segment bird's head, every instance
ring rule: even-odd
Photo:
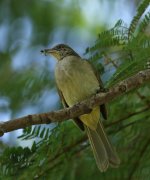
[[[50,49],[47,49],[41,50],[41,54],[42,53],[46,55],[52,55],[59,61],[68,56],[76,56],[80,57],[72,48],[67,45],[63,44],[59,44]]]

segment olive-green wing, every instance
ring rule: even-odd
[[[92,64],[92,63],[87,60],[84,59],[86,62],[90,64],[94,72],[96,77],[97,77],[98,82],[99,82],[100,90],[100,92],[102,88],[104,91],[104,88],[103,83],[98,72]],[[107,119],[107,109],[105,104],[101,104],[103,105],[100,105],[100,112],[101,112],[104,119]]]
[[[65,108],[69,107],[67,103],[64,98],[62,93],[56,85],[58,93],[62,103]],[[75,118],[73,119],[76,125],[83,131],[84,131],[84,126],[82,122],[79,118]]]

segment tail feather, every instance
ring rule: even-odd
[[[99,169],[103,172],[105,172],[109,166],[109,165],[113,167],[118,167],[119,163],[120,165],[120,160],[116,152],[110,142],[104,130],[103,126],[101,122],[99,122],[96,130],[95,131],[90,129],[89,127],[85,126],[85,128],[87,132],[88,137],[93,151],[95,159]]]
[[[106,171],[109,165],[109,161],[108,159],[106,150],[100,137],[96,135],[98,134],[97,133],[89,128],[89,127],[86,126],[86,129],[89,140],[94,154],[95,159],[99,169],[103,172]]]

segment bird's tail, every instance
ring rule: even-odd
[[[97,165],[101,172],[105,172],[107,169],[109,165],[113,167],[118,167],[119,163],[120,165],[120,160],[115,150],[111,144],[104,130],[102,123],[99,120],[97,128],[95,131],[90,129],[90,128],[85,125],[85,129],[86,129],[89,140],[94,154],[94,156],[96,160]]]

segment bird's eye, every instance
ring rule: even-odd
[[[62,47],[60,45],[56,47],[57,50],[61,50]]]

